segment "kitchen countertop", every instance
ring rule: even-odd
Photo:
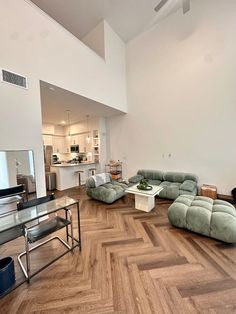
[[[66,163],[56,164],[52,164],[51,167],[73,167],[87,165],[93,165],[96,163],[94,162],[83,162],[79,163]]]

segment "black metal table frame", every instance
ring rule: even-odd
[[[67,229],[67,242],[69,237],[72,239],[72,244],[75,240],[76,244],[71,246],[70,248],[66,245],[68,249],[66,251],[59,255],[48,263],[33,273],[32,274],[29,272],[28,276],[25,276],[24,270],[23,272],[25,277],[26,278],[13,286],[13,287],[0,297],[1,298],[2,298],[26,282],[30,283],[30,279],[51,265],[65,255],[70,252],[74,253],[73,252],[73,250],[77,247],[79,247],[80,252],[81,250],[81,238],[80,217],[79,202],[78,200],[75,204],[69,205],[72,206],[76,204],[77,209],[77,213],[78,233],[78,239],[77,239],[72,235],[69,234]],[[45,241],[30,249],[29,248],[29,252],[42,245],[45,244],[51,240],[58,238],[61,242],[60,238],[56,236]],[[68,208],[66,207],[62,207],[64,208],[59,208],[54,211],[53,210],[50,214],[61,210],[65,210],[66,216],[67,219],[67,212]],[[27,229],[24,223],[22,226],[26,232],[25,236],[26,236],[27,236]],[[25,238],[26,251],[27,251],[27,247],[28,243],[26,243],[27,242],[26,237]],[[48,215],[48,213],[46,213],[46,214],[40,217],[41,218]],[[20,254],[21,255],[24,253]]]

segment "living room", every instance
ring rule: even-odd
[[[0,87],[1,111],[1,126],[0,151],[33,150],[37,197],[44,197],[46,193],[44,168],[40,80],[79,95],[91,99],[120,113],[108,118],[106,128],[103,132],[107,137],[106,164],[112,160],[122,162],[122,179],[126,182],[144,168],[153,171],[163,181],[166,172],[190,173],[197,177],[197,195],[201,194],[201,187],[205,184],[214,186],[216,201],[225,200],[234,203],[230,192],[236,187],[235,160],[236,151],[232,136],[235,132],[235,40],[236,4],[234,0],[200,0],[182,1],[191,5],[184,14],[181,1],[174,0],[131,3],[126,1],[103,1],[97,5],[79,0],[77,5],[71,1],[66,6],[60,1],[48,5],[46,1],[2,0],[0,7],[1,40],[4,45],[0,52],[1,68],[23,75],[28,79],[28,89],[17,88],[2,82]],[[228,244],[220,239],[209,237],[176,227],[168,221],[167,213],[174,199],[154,197],[154,206],[149,213],[135,209],[136,196],[129,193],[110,204],[91,199],[86,193],[85,187],[75,188],[55,193],[56,199],[65,196],[79,200],[82,246],[69,253],[48,268],[1,299],[0,304],[5,313],[55,312],[106,313],[235,313],[236,273],[235,263],[236,251],[235,244]],[[90,38],[83,42],[69,27],[76,25],[76,13],[88,18],[86,23],[81,16],[80,28],[91,20],[95,11],[103,15],[104,21],[90,25]],[[20,273],[16,255],[24,250],[24,236],[0,246],[1,257],[14,256],[16,272]],[[59,249],[59,245],[48,245],[45,249],[40,248],[32,254],[32,263],[34,270],[46,259],[53,248]],[[63,25],[61,20],[71,14],[71,24]],[[158,12],[154,9],[162,2],[163,6]],[[55,14],[64,10],[66,15]],[[79,232],[74,224],[75,235]],[[77,210],[73,206],[72,215]]]

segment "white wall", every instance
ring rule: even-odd
[[[28,77],[29,81],[29,90],[22,90],[0,82],[0,121],[1,129],[0,150],[25,149],[32,149],[34,153],[38,196],[44,195],[45,191],[43,153],[43,143],[41,131],[41,112],[39,79],[102,103],[122,111],[126,111],[125,51],[125,45],[105,22],[104,31],[105,40],[110,39],[106,44],[106,60],[104,60],[31,3],[23,0],[1,0],[0,7],[0,41],[4,49],[0,49],[0,66]]]
[[[104,21],[103,21],[98,24],[98,25],[82,38],[82,42],[86,44],[89,47],[94,50],[97,54],[103,58],[105,58],[105,47],[104,28]]]
[[[38,196],[41,196],[45,194],[45,181],[44,174],[43,147],[41,119],[41,111],[39,81],[35,79],[31,78],[30,85],[30,91],[27,91],[20,88],[11,87],[10,85],[0,83],[0,123],[1,127],[0,146],[0,150],[33,150],[34,154],[35,167],[37,192]]]
[[[0,189],[5,189],[3,188],[9,187],[9,177],[8,172],[7,159],[6,152],[1,152],[0,150]]]
[[[121,117],[111,118],[110,127],[111,158],[124,160],[125,176],[130,177],[140,168],[144,168],[193,172],[200,176],[200,183],[207,183],[217,185],[219,193],[230,194],[231,189],[236,186],[236,147],[234,141],[236,130],[236,90],[235,86],[236,78],[236,1],[228,0],[226,6],[225,1],[217,0],[199,0],[191,1],[191,11],[183,16],[181,10],[167,18],[157,27],[131,41],[127,47],[128,101],[128,115]]]

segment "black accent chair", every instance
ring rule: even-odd
[[[3,189],[0,189],[0,199],[9,198],[13,198],[13,200],[15,196],[15,201],[24,201],[24,196],[26,196],[26,200],[28,201],[28,196],[26,192],[25,186],[24,184],[20,184],[16,186]]]
[[[4,216],[8,215],[17,210],[21,210],[30,207],[38,205],[55,199],[54,193],[50,195],[45,197],[43,197],[36,199],[23,203],[18,202],[17,204],[17,208],[16,210],[8,211],[8,212],[1,215],[0,216]],[[21,226],[17,226],[16,228],[5,231],[1,233],[0,240],[0,245],[4,244],[17,238],[21,236],[24,236],[24,228]],[[10,195],[11,196],[18,195],[18,193],[22,193],[22,188],[23,184],[16,187],[5,189],[3,190],[5,191],[1,193],[2,190],[0,190],[0,197],[5,197]],[[8,193],[10,192],[11,194]]]
[[[0,189],[0,199],[9,198],[10,198],[9,202],[7,201],[3,204],[7,204],[13,201],[24,201],[25,194],[27,198],[27,195],[25,189],[25,184],[21,184],[16,186],[8,188],[2,189]],[[4,244],[17,238],[24,235],[24,231],[22,226],[18,226],[18,227],[6,231],[2,233],[1,232],[0,241],[0,245]],[[6,216],[17,210],[15,208],[14,210],[8,211],[4,213],[0,214],[0,217]]]
[[[55,200],[55,196],[52,192],[52,194],[42,197],[33,199],[29,201],[22,203],[17,203],[17,209],[18,211],[31,207],[35,206],[48,202],[52,200]]]
[[[30,262],[29,253],[39,247],[57,238],[63,245],[67,247],[67,249],[71,249],[74,245],[72,215],[70,210],[66,209],[66,219],[56,215],[53,217],[51,217],[45,221],[41,222],[34,226],[29,228],[25,227],[24,230],[25,241],[26,247],[26,251],[22,253],[18,256],[18,261],[26,278],[27,278],[29,282],[30,272]],[[66,231],[67,242],[69,241],[68,226],[71,225],[71,231],[72,247],[61,238],[59,236],[55,236],[48,239],[29,249],[29,244],[31,244],[59,230],[65,227]],[[50,195],[31,200],[27,202],[17,204],[17,210],[21,211],[22,210],[48,202],[55,199],[54,193]],[[21,256],[27,255],[26,256],[27,271],[25,268],[21,260]],[[70,218],[68,221],[68,214],[69,213]]]
[[[20,226],[16,227],[16,228],[5,231],[0,234],[0,245],[4,244],[17,238],[24,235],[24,231],[22,226]]]

